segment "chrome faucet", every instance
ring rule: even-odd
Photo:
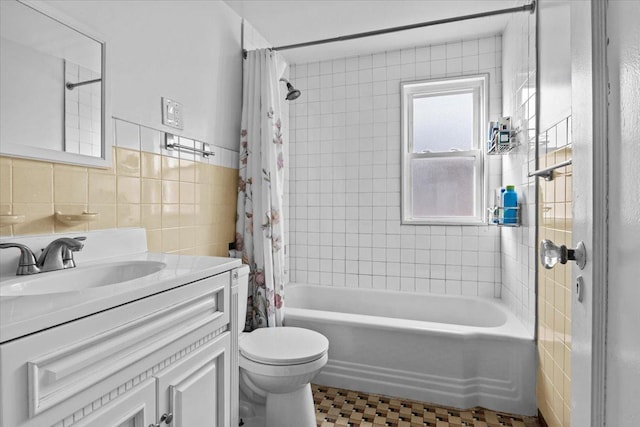
[[[34,254],[28,246],[17,243],[0,243],[0,249],[9,248],[18,248],[21,252],[16,275],[28,275],[69,268],[74,268],[76,265],[73,257],[73,253],[81,250],[84,246],[82,242],[87,238],[83,237],[70,238],[64,237],[52,241],[41,253],[37,261]]]

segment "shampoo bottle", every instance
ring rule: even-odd
[[[503,194],[504,224],[517,224],[518,215],[517,208],[518,207],[517,194],[515,191],[515,186],[511,185],[507,185],[506,190]]]

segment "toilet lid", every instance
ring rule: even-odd
[[[259,363],[274,365],[286,365],[301,364],[317,360],[326,354],[328,350],[328,339],[321,334],[307,329],[292,327],[277,327],[275,328],[260,328],[244,336],[239,344],[240,353],[246,358]]]

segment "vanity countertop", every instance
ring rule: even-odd
[[[181,255],[147,252],[144,230],[134,229],[133,244],[129,245],[125,255],[121,252],[118,256],[95,256],[98,251],[108,251],[109,247],[102,245],[97,252],[89,250],[85,256],[76,256],[78,269],[108,263],[139,261],[152,261],[165,263],[166,267],[159,271],[139,278],[107,286],[45,294],[10,297],[0,297],[0,344],[5,342],[102,311],[159,293],[208,277],[228,271],[241,266],[241,260],[232,258]],[[0,286],[9,285],[27,276],[7,275],[6,270],[0,277]],[[51,277],[65,274],[65,270],[37,274]],[[90,233],[82,233],[88,236],[87,243],[90,250],[92,239],[101,240]],[[61,236],[47,236],[52,240]]]

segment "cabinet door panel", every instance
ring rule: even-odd
[[[156,412],[156,392],[155,379],[148,379],[129,392],[115,400],[107,404],[95,412],[82,419],[78,422],[72,425],[75,427],[145,427],[155,422]]]
[[[215,362],[210,362],[194,373],[177,384],[170,386],[170,393],[172,397],[171,406],[173,409],[175,427],[198,426],[215,426],[217,422],[217,406],[213,403],[217,401],[217,374]]]
[[[229,360],[230,332],[225,332],[218,338],[162,372],[156,376],[159,396],[158,405],[159,413],[166,413],[170,412],[174,415],[172,427],[192,427],[196,426],[219,427],[227,427],[230,423],[230,415],[229,411],[230,399],[228,391],[230,386]]]

